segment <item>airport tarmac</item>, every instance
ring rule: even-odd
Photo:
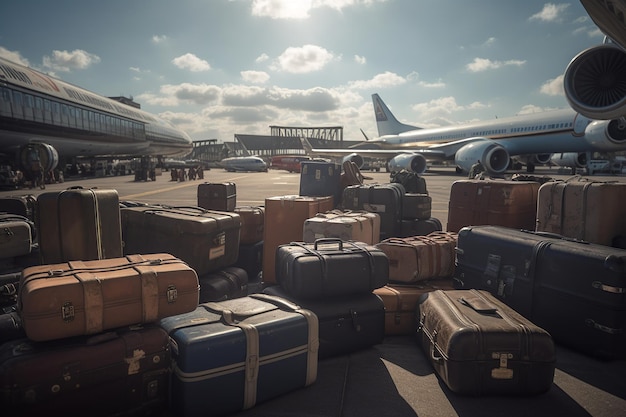
[[[347,355],[326,359],[319,362],[317,380],[311,385],[236,414],[237,417],[303,416],[345,417],[418,416],[423,417],[516,416],[562,416],[573,417],[592,416],[613,417],[626,416],[626,359],[606,361],[587,356],[557,344],[557,361],[553,385],[547,393],[536,396],[491,396],[471,397],[454,394],[437,378],[424,353],[417,344],[414,336],[385,337],[384,343]],[[45,190],[33,189],[0,191],[0,196],[58,191],[74,186],[116,189],[121,200],[137,201],[181,206],[197,204],[197,185],[202,182],[235,182],[237,186],[237,205],[263,205],[265,197],[299,194],[299,174],[271,170],[266,173],[229,173],[219,169],[206,170],[204,180],[172,182],[167,171],[153,182],[134,182],[132,176],[89,178],[48,185]],[[450,187],[453,181],[466,178],[455,174],[452,169],[442,168],[424,175],[432,200],[432,215],[440,219],[445,228]],[[389,173],[363,172],[372,179],[365,182],[389,182]],[[572,177],[547,170],[539,170],[535,175],[545,175],[562,180]],[[595,176],[589,178],[598,181],[626,181],[625,176]]]

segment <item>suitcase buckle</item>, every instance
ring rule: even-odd
[[[173,285],[169,285],[171,286],[168,286],[166,294],[167,298],[167,302],[171,304],[172,303],[176,302],[177,298],[177,290],[175,286]]]
[[[72,303],[70,302],[66,302],[62,305],[61,309],[62,317],[63,321],[68,322],[72,321],[74,319],[75,315],[74,307]]]
[[[508,353],[492,352],[492,358],[499,360],[499,367],[492,369],[491,373],[491,377],[495,379],[513,379],[513,370],[508,368],[508,360],[513,358],[513,353]]]

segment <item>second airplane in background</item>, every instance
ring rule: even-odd
[[[516,163],[526,165],[527,171],[532,172],[536,164],[544,164],[558,160],[558,164],[581,168],[586,166],[588,152],[612,152],[626,149],[626,131],[620,128],[620,120],[599,121],[590,119],[568,109],[522,115],[466,124],[426,129],[400,123],[377,94],[372,95],[379,137],[344,150],[330,149],[311,149],[306,141],[302,141],[310,154],[321,156],[343,156],[354,153],[363,157],[386,158],[390,171],[406,170],[422,173],[427,170],[427,161],[454,161],[458,172],[469,172],[473,164],[479,160],[490,174],[501,174],[514,167]]]

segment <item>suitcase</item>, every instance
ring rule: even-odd
[[[156,415],[166,407],[169,379],[170,356],[168,334],[162,329],[155,325],[137,328],[125,328],[90,336],[78,337],[49,342],[33,342],[24,338],[0,344],[0,399],[3,415],[7,417],[38,416],[60,417],[81,416],[107,416],[119,413],[126,415]]]
[[[244,269],[231,266],[199,277],[200,292],[199,293],[199,302],[202,303],[212,301],[222,301],[228,299],[238,298],[247,295],[248,275]]]
[[[454,279],[456,289],[474,288],[488,291],[524,316],[550,332],[555,341],[569,347],[595,356],[626,358],[626,270],[624,266],[626,250],[574,240],[547,233],[518,230],[495,226],[464,227],[458,234],[457,261]]]
[[[342,190],[340,180],[341,171],[340,166],[332,162],[316,161],[300,161],[301,169],[300,178],[299,195],[304,196],[333,196],[333,207],[339,205]]]
[[[7,213],[0,213],[0,258],[11,258],[30,254],[34,245],[35,233],[35,224],[25,217],[20,215]]]
[[[193,312],[163,319],[159,325],[168,332],[173,344],[176,348],[172,350],[173,372],[171,387],[171,410],[174,415],[187,417],[230,414],[314,383],[317,377],[318,319],[313,313],[283,299],[263,294],[255,294],[241,298],[219,302],[200,304]]]
[[[403,195],[402,208],[402,219],[419,219],[426,220],[431,218],[432,210],[432,197],[427,194],[411,193],[406,193]]]
[[[320,299],[302,299],[291,296],[279,284],[264,288],[263,293],[278,296],[288,300],[312,312],[319,318],[319,359],[324,359],[335,356],[347,354],[373,346],[382,342],[385,334],[385,310],[383,302],[376,294],[368,293],[335,297],[328,297]]]
[[[383,302],[385,307],[385,335],[414,335],[417,330],[417,323],[415,313],[418,301],[421,295],[438,289],[445,290],[454,289],[452,279],[442,279],[426,280],[413,284],[403,284],[391,283],[372,292],[379,296]]]
[[[241,244],[239,247],[239,254],[237,259],[233,266],[241,268],[245,270],[248,276],[249,282],[252,277],[256,277],[262,270],[264,243],[265,242],[261,241],[253,244]]]
[[[334,296],[368,293],[387,284],[389,279],[389,262],[384,252],[377,247],[360,242],[348,241],[332,238],[317,239],[314,243],[295,242],[279,246],[276,252],[276,282],[289,294],[297,298],[316,299]]]
[[[264,247],[263,252],[263,282],[270,284],[276,283],[276,266],[275,262],[276,252],[279,245],[289,243],[293,241],[302,241],[303,227],[305,220],[314,216],[318,213],[329,211],[333,209],[333,198],[329,196],[303,196],[288,195],[282,196],[269,197],[265,199]]]
[[[608,246],[614,245],[614,239],[626,233],[626,219],[622,213],[626,205],[626,183],[617,183],[585,181],[573,181],[549,182],[544,184],[539,188],[537,208],[537,221],[535,230],[549,232],[577,239]]]
[[[85,189],[81,187],[77,187],[58,192],[48,192],[41,194],[37,197],[36,222],[42,263],[49,264],[65,262],[72,260],[95,260],[122,257],[122,249],[119,200],[117,190],[93,189]]]
[[[379,242],[380,234],[380,216],[376,213],[369,212],[362,210],[355,211],[345,210],[334,210],[324,213],[319,213],[313,217],[305,220],[303,230],[303,242],[311,243],[320,238],[337,238],[346,241],[350,240],[362,242],[373,245]]]
[[[419,323],[417,335],[419,343],[439,378],[455,393],[471,395],[530,395],[543,393],[549,390],[554,378],[556,353],[553,341],[548,332],[525,318],[487,292],[475,290],[437,290],[423,295],[418,302],[416,312]]]
[[[208,210],[225,211],[234,211],[236,204],[236,199],[237,195],[236,190],[236,185],[234,182],[214,183],[204,182],[206,183],[199,184],[197,190],[197,200],[198,206]]]
[[[539,182],[529,181],[483,180],[458,180],[451,185],[448,213],[447,231],[458,232],[462,227],[472,225],[499,225],[518,229],[535,230],[538,191],[540,186]]]
[[[18,307],[27,336],[34,341],[44,341],[80,335],[94,334],[110,329],[134,324],[154,322],[163,317],[191,311],[197,306],[199,287],[196,272],[183,262],[170,254],[151,254],[147,255],[130,255],[126,257],[93,261],[71,261],[67,263],[36,266],[24,269],[19,285]]]
[[[263,206],[237,206],[233,211],[239,215],[241,219],[240,244],[243,245],[248,245],[257,243],[263,240],[265,209]]]
[[[124,208],[120,209],[125,254],[140,253],[169,253],[188,263],[200,276],[234,264],[238,257],[241,222],[240,216],[234,212],[213,211],[195,207],[146,206]]]
[[[443,228],[440,220],[434,217],[430,217],[429,219],[403,219],[401,222],[401,229],[398,237],[424,236],[434,232],[439,232],[443,230]]]
[[[0,197],[0,212],[15,214],[22,216],[33,222],[35,221],[35,211],[37,200],[36,196],[32,194],[28,194],[24,195],[9,195]]]
[[[364,210],[379,214],[381,219],[380,234],[380,240],[400,235],[402,216],[402,203],[405,192],[403,185],[396,183],[388,183],[386,184],[368,184],[348,186],[343,190],[342,199],[342,204],[344,209],[353,210]]]
[[[387,255],[389,262],[389,281],[397,283],[413,283],[423,280],[441,278],[453,278],[455,265],[455,250],[457,237],[455,232],[436,232],[431,235],[400,238],[390,238],[382,241],[375,246]]]
[[[0,343],[2,343],[17,339],[26,338],[26,337],[19,314],[17,311],[16,306],[0,308]]]

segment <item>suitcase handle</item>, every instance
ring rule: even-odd
[[[343,242],[341,239],[335,238],[320,238],[315,240],[314,245],[314,250],[318,250],[318,244],[322,245],[324,244],[328,244],[337,243],[338,245],[339,250],[343,250]]]
[[[470,299],[463,297],[459,299],[460,303],[465,305],[471,308],[477,312],[481,314],[495,314],[498,308],[485,300],[481,300],[477,298],[472,298]]]

